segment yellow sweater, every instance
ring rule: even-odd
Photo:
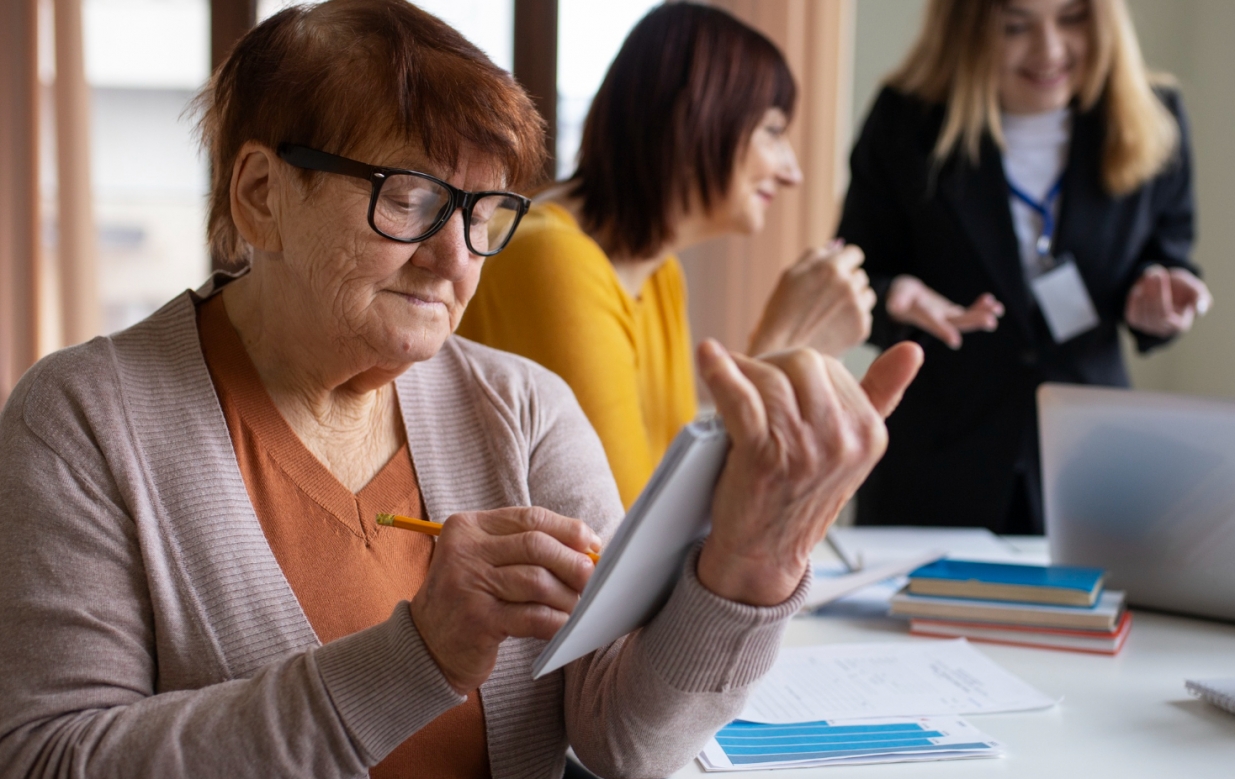
[[[645,283],[637,300],[623,289],[608,257],[564,209],[551,203],[532,207],[505,251],[487,260],[477,292],[470,303],[457,333],[464,337],[530,358],[558,374],[570,385],[603,444],[624,504],[629,508],[646,483],[676,433],[697,414],[684,276],[677,260],[671,257]]]

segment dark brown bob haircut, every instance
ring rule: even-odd
[[[766,111],[776,107],[792,118],[797,88],[783,55],[771,41],[721,9],[683,2],[666,4],[650,11],[632,30],[609,69],[585,120],[577,169],[570,179],[572,196],[580,198],[584,226],[610,254],[622,258],[648,257],[674,238],[672,220],[675,208],[688,209],[694,197],[704,209],[710,210],[728,193],[736,162]]]
[[[442,21],[403,0],[332,0],[315,6],[290,6],[245,34],[196,100],[200,135],[213,169],[207,229],[214,257],[229,262],[247,259],[248,248],[236,229],[229,209],[233,165],[243,144],[252,141],[274,149],[285,141],[341,155],[354,155],[393,145],[418,144],[430,161],[453,171],[466,144],[504,169],[507,187],[518,188],[532,183],[544,168],[544,123],[521,87],[464,37]],[[300,170],[307,183],[319,174]]]

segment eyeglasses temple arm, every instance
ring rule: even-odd
[[[374,174],[381,172],[379,168],[325,152],[294,144],[281,143],[278,148],[278,155],[291,165],[305,169],[345,175],[368,181],[372,179]]]

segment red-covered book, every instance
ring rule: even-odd
[[[974,641],[1099,654],[1114,655],[1121,650],[1130,632],[1132,619],[1131,612],[1125,611],[1113,631],[1099,631],[1033,627],[1020,625],[964,622],[918,618],[910,620],[910,630],[912,634],[932,637],[951,638],[963,637]]]

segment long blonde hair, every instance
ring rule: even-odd
[[[998,97],[998,43],[1001,33],[1000,12],[1008,0],[931,0],[917,41],[899,68],[886,81],[895,89],[933,103],[946,103],[946,116],[932,156],[939,165],[960,147],[971,162],[977,164],[982,134],[988,130],[998,145],[1003,146]],[[1172,160],[1179,146],[1180,131],[1176,120],[1153,92],[1153,85],[1174,83],[1170,77],[1147,71],[1130,15],[1123,0],[1088,0],[1090,9],[1088,70],[1076,95],[1081,110],[1089,110],[1105,95],[1105,137],[1101,167],[1104,189],[1115,197],[1135,190],[1159,173]]]

